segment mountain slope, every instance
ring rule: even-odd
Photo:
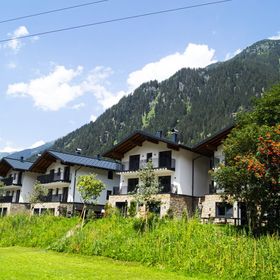
[[[176,127],[180,133],[180,141],[185,144],[192,145],[216,132],[232,122],[237,111],[251,108],[251,98],[260,96],[265,89],[280,81],[280,41],[263,40],[252,45],[230,60],[214,64],[202,69],[182,69],[168,79],[160,83],[153,81],[143,84],[130,95],[121,99],[119,103],[107,110],[94,122],[85,125],[55,142],[53,148],[60,150],[73,151],[78,147],[83,149],[83,154],[92,155],[103,152],[118,142],[125,136],[137,129],[145,130],[153,133],[161,129],[167,136],[171,129]]]
[[[43,145],[39,146],[35,148],[26,149],[24,150],[12,153],[0,153],[0,159],[7,156],[11,158],[19,159],[22,157],[24,157],[26,159],[33,159],[37,154],[41,153],[47,149],[48,149],[53,146],[54,142],[54,141],[50,142],[49,142]]]

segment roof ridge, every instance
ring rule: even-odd
[[[86,158],[96,160],[108,162],[113,163],[118,163],[115,161],[102,158],[98,159],[97,156],[93,157],[85,155],[78,154],[67,152],[63,152],[51,149],[50,150],[46,150],[46,152],[52,152],[64,154],[74,156]]]
[[[23,159],[23,160],[16,158],[7,157],[3,157],[2,159],[6,159],[15,160],[20,162],[24,162],[33,163],[32,161]]]

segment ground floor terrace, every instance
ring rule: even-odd
[[[0,217],[2,217],[8,215],[13,215],[17,214],[26,213],[30,210],[30,204],[28,203],[20,203],[4,202],[0,202]]]
[[[154,195],[153,199],[149,206],[149,210],[163,217],[167,215],[173,215],[177,217],[181,217],[184,213],[188,215],[192,215],[196,210],[198,205],[199,199],[198,197],[193,197],[189,196],[170,193],[166,193],[164,194],[160,194]],[[125,194],[127,195],[113,195],[109,197],[109,204],[114,207],[118,208],[123,215],[127,215],[131,207],[138,207],[137,212],[140,217],[145,211],[144,206],[135,206],[135,197],[132,195]]]
[[[58,202],[41,202],[33,205],[33,209],[32,211],[34,215],[41,215],[47,212],[55,216],[61,216],[70,217],[74,215],[81,215],[84,205],[83,203],[76,203],[68,202],[70,203]],[[101,217],[104,210],[104,205],[86,205],[87,213],[92,212],[95,216],[100,217]]]
[[[184,195],[169,193],[161,194],[155,195],[149,207],[149,210],[157,214],[161,217],[168,215],[172,215],[176,217],[180,217],[185,214],[192,217],[196,212],[203,223],[229,224],[236,225],[242,225],[246,224],[246,208],[243,203],[237,202],[226,201],[222,194],[212,194],[201,197],[195,197]],[[145,212],[144,206],[136,206],[135,197],[134,195],[128,194],[123,195],[117,194],[119,195],[113,195],[109,197],[109,204],[114,207],[118,208],[122,215],[129,215],[131,207],[136,207],[137,216],[142,216]]]

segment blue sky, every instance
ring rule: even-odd
[[[280,23],[279,18],[280,0],[265,1],[257,0],[234,0],[221,4],[196,8],[183,11],[97,26],[0,44],[0,69],[1,73],[0,94],[0,152],[18,150],[47,142],[63,136],[97,117],[108,108],[143,82],[153,79],[164,80],[182,67],[203,67],[215,61],[223,61],[256,41],[268,38],[280,38]],[[65,27],[166,9],[198,4],[212,1],[192,0],[112,0],[104,3],[12,22],[0,24],[0,39],[6,39],[18,35],[25,35]],[[92,1],[64,0],[56,1],[10,0],[1,2],[0,20],[83,3]]]

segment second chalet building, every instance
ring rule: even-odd
[[[183,211],[193,212],[198,204],[200,198],[209,193],[209,184],[210,182],[208,172],[210,168],[210,158],[200,153],[192,151],[189,147],[179,144],[177,140],[177,134],[173,134],[173,140],[168,140],[162,136],[162,132],[154,135],[141,131],[137,131],[128,137],[104,154],[104,156],[122,161],[122,170],[118,173],[120,176],[120,183],[119,188],[114,191],[114,195],[109,197],[109,203],[125,212],[134,198],[131,194],[134,192],[136,187],[139,182],[139,170],[150,160],[152,161],[155,173],[161,187],[161,192],[155,199],[161,202],[158,211],[162,217],[167,213],[168,209],[172,209],[175,215],[181,215]]]
[[[120,171],[120,165],[115,162],[102,159],[100,157],[94,158],[79,155],[59,152],[50,150],[43,153],[34,163],[31,167],[30,171],[37,174],[37,180],[48,189],[48,195],[43,198],[43,202],[35,205],[34,210],[35,213],[40,214],[47,209],[51,211],[56,215],[60,215],[62,210],[69,214],[75,211],[81,211],[82,207],[82,199],[77,189],[77,180],[80,175],[84,175],[94,173],[97,175],[97,179],[99,179],[105,183],[106,188],[97,199],[97,204],[94,209],[97,213],[103,209],[109,197],[113,192],[114,187],[119,186],[119,176],[116,172]]]

